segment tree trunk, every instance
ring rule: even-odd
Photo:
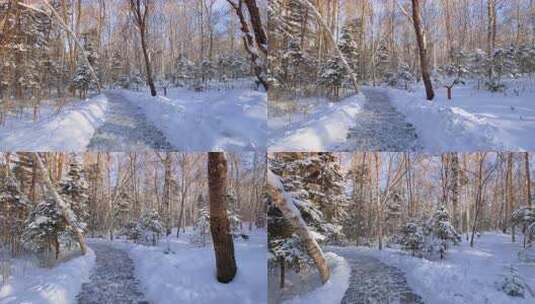
[[[290,202],[284,197],[282,186],[277,176],[270,171],[268,171],[268,183],[267,187],[269,192],[272,196],[274,204],[282,213],[287,220],[296,228],[296,232],[303,242],[307,253],[313,260],[319,272],[322,283],[324,283],[328,281],[330,277],[330,270],[320,247],[309,230],[305,223],[300,216],[299,212],[292,202]]]
[[[134,16],[134,20],[139,30],[141,41],[141,45],[143,53],[144,58],[147,77],[147,82],[150,88],[152,97],[157,95],[155,86],[153,81],[152,74],[150,59],[147,48],[146,38],[147,28],[147,21],[149,13],[151,2],[150,0],[141,0],[129,0],[131,12]]]
[[[422,27],[422,22],[420,13],[421,9],[420,4],[421,6],[420,0],[412,0],[412,19],[414,27],[418,45],[422,78],[425,86],[426,94],[428,100],[433,100],[435,94],[434,93],[430,76],[429,67],[428,57],[427,52],[427,44],[425,31]]]
[[[530,208],[532,205],[531,186],[530,171],[529,156],[529,152],[524,152],[524,157],[525,163],[524,161],[525,166],[526,184],[526,196],[527,204]]]
[[[209,198],[210,220],[210,228],[214,246],[217,270],[217,280],[222,283],[227,283],[233,280],[236,274],[237,268],[234,253],[234,246],[232,236],[230,232],[230,224],[227,213],[227,203],[225,199],[227,183],[227,162],[223,152],[208,152],[208,178]]]
[[[36,162],[39,170],[41,174],[41,178],[44,182],[45,189],[52,199],[53,198],[60,208],[61,215],[64,219],[68,225],[72,227],[79,244],[82,254],[85,255],[87,250],[86,247],[85,238],[81,230],[73,212],[70,208],[68,204],[64,201],[55,189],[49,177],[48,172],[44,166],[42,161],[38,153],[33,153],[34,159]]]

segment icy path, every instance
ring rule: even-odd
[[[139,283],[134,275],[134,266],[133,262],[125,251],[115,248],[103,241],[92,241],[87,245],[95,252],[96,258],[96,264],[89,282],[83,284],[80,292],[77,297],[79,304],[128,304],[132,303],[143,304],[148,304],[143,294],[140,290]]]
[[[87,148],[88,150],[107,151],[126,151],[149,150],[172,150],[173,148],[161,131],[149,122],[139,107],[132,103],[117,92],[105,92],[108,99],[108,109],[106,113],[104,124],[97,129],[94,135],[91,139]]]
[[[335,252],[346,259],[351,268],[351,275],[348,288],[340,304],[387,304],[391,303],[408,304],[422,304],[423,300],[411,290],[403,273],[398,269],[380,262],[377,258],[361,253],[355,250],[340,248]]]
[[[335,150],[380,151],[413,151],[422,149],[418,144],[416,131],[412,124],[407,122],[404,115],[397,111],[392,104],[387,94],[378,90],[371,88],[363,89],[363,93],[366,97],[366,101],[363,106],[362,111],[357,115],[355,126],[349,130],[348,139],[343,145]]]

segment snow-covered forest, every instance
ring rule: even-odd
[[[86,153],[0,153],[0,303],[215,303],[267,303],[266,243],[266,207],[263,192],[266,159],[263,153],[180,153],[176,152]]]
[[[268,9],[270,54],[269,146],[272,151],[426,151],[430,152],[486,150],[523,151],[535,148],[533,137],[535,105],[535,2],[530,0],[441,1],[403,0],[367,1],[353,0],[341,1],[273,0]]]
[[[435,156],[413,153],[362,152],[348,153],[292,153],[269,153],[268,168],[268,230],[269,250],[268,265],[269,303],[533,303],[535,296],[535,201],[533,195],[533,154],[504,152],[450,153]]]
[[[266,64],[267,52],[265,23],[267,2],[263,1],[223,0],[168,1],[152,0],[64,0],[30,1],[7,0],[0,3],[0,151],[86,151],[130,151],[151,149],[188,151],[229,150],[251,150],[264,148],[266,139]],[[186,138],[175,133],[189,134]]]

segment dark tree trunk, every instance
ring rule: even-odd
[[[208,178],[209,198],[210,220],[210,228],[214,246],[217,270],[217,278],[220,283],[227,283],[232,281],[236,274],[237,268],[234,253],[234,248],[232,236],[230,232],[230,223],[227,214],[227,203],[225,199],[227,180],[227,162],[223,152],[208,152]]]
[[[426,91],[426,95],[428,100],[433,100],[435,95],[433,89],[429,69],[429,65],[427,53],[427,43],[426,39],[425,32],[422,28],[422,22],[420,13],[421,9],[421,5],[420,0],[412,0],[412,19],[418,44],[420,61],[422,77]]]
[[[131,12],[133,13],[135,21],[140,33],[141,43],[145,64],[147,77],[147,82],[150,88],[152,97],[157,95],[155,86],[153,80],[149,54],[148,53],[146,39],[147,27],[146,29],[149,10],[151,0],[129,0]]]

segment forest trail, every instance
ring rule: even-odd
[[[119,93],[109,91],[104,93],[108,98],[108,108],[105,117],[105,123],[96,130],[88,145],[87,150],[92,151],[128,151],[151,150],[173,150],[172,146],[167,140],[162,132],[147,120],[141,109]]]
[[[83,284],[80,292],[77,297],[78,304],[148,304],[143,294],[140,290],[139,283],[135,277],[134,272],[134,266],[133,262],[125,251],[115,248],[104,241],[89,241],[87,245],[95,252],[96,258],[96,265],[90,277],[90,281]]]
[[[414,293],[409,286],[403,273],[398,269],[380,262],[377,258],[361,253],[353,249],[345,249],[341,248],[335,251],[335,253],[345,258],[351,267],[351,273],[349,285],[340,304],[387,304],[391,303],[408,304],[423,304],[421,297]]]
[[[421,150],[415,128],[413,125],[407,122],[405,116],[394,108],[387,93],[371,88],[365,88],[362,93],[366,96],[366,101],[363,106],[362,112],[357,116],[357,120],[354,127],[349,130],[347,142],[336,150],[376,151],[412,151]]]

